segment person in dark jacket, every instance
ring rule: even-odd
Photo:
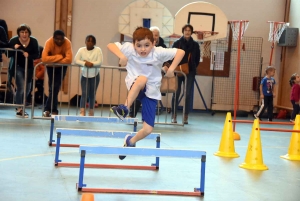
[[[39,57],[39,47],[38,42],[35,38],[31,36],[31,30],[29,26],[25,24],[21,24],[17,29],[17,36],[14,36],[9,42],[9,47],[16,50],[23,50],[21,51],[17,51],[17,56],[14,51],[9,51],[7,56],[11,57],[10,63],[10,67],[9,71],[10,77],[15,77],[17,89],[16,92],[16,104],[23,104],[24,94],[26,98],[30,90],[31,81],[33,76],[33,69],[34,71],[33,61]],[[21,117],[24,115],[25,119],[29,115],[24,111],[23,111],[22,107],[18,107],[20,108],[16,108],[16,116]],[[27,59],[27,79],[25,79],[25,75],[26,57]],[[26,90],[24,85],[26,81]]]
[[[7,25],[5,21],[5,20],[0,19],[0,48],[7,48],[8,46],[8,34]],[[2,57],[2,53],[5,51],[0,51],[0,66],[1,68],[3,64],[2,61],[3,63]]]
[[[190,110],[190,106],[193,86],[195,78],[196,72],[196,68],[198,67],[200,59],[200,49],[199,45],[196,41],[195,42],[191,36],[193,33],[193,26],[189,24],[187,24],[182,27],[182,32],[183,36],[174,42],[172,47],[181,49],[185,51],[185,55],[180,63],[181,64],[186,63],[188,62],[189,66],[189,73],[190,74],[186,75],[187,79],[186,84],[186,96],[185,105],[184,124],[188,124],[188,115]],[[185,77],[183,76],[179,76],[178,79],[178,88],[177,92],[173,94],[172,101],[172,123],[177,123],[177,114],[178,100],[181,93],[181,86],[185,81]],[[188,61],[189,54],[190,54],[190,60]]]

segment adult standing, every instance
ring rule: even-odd
[[[190,105],[192,93],[193,86],[195,78],[196,72],[196,68],[198,67],[200,58],[200,50],[199,45],[196,41],[195,42],[191,36],[193,33],[193,26],[189,24],[187,24],[182,27],[182,32],[183,36],[174,42],[172,47],[181,49],[185,51],[185,54],[180,64],[187,63],[189,64],[189,74],[185,76],[187,77],[186,84],[186,96],[185,105],[184,124],[188,124],[188,116],[190,109]],[[183,76],[178,76],[178,90],[173,94],[172,101],[172,123],[177,123],[177,114],[178,100],[181,93],[181,86],[185,81],[185,77]]]
[[[15,76],[16,86],[16,104],[23,104],[24,96],[24,92],[26,97],[30,93],[31,83],[34,68],[33,61],[39,57],[39,49],[38,42],[35,38],[31,36],[31,30],[29,26],[25,24],[21,24],[17,29],[17,36],[13,37],[9,42],[9,47],[17,50],[21,50],[24,52],[18,51],[16,55],[14,51],[9,51],[8,56],[11,57],[10,64],[10,68],[9,72],[11,78]],[[27,118],[28,114],[20,107],[16,108],[16,109],[16,116],[21,117],[23,116]],[[25,80],[25,73],[26,57],[27,59],[27,77]],[[26,83],[26,90],[25,87],[25,81]]]
[[[71,43],[69,39],[65,37],[65,33],[61,30],[57,30],[53,32],[53,36],[46,41],[44,47],[42,54],[42,61],[45,63],[71,64],[73,56]],[[62,81],[66,74],[67,66],[46,66],[47,73],[48,75],[48,79],[49,95],[47,99],[43,114],[44,117],[50,117],[52,113],[53,116],[58,114],[57,104],[58,106],[58,95],[59,91]],[[54,86],[52,90],[52,82]]]

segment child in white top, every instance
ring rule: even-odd
[[[87,97],[89,98],[89,116],[94,116],[94,108],[96,91],[100,81],[99,68],[102,64],[103,58],[102,52],[100,48],[95,46],[96,44],[96,38],[92,35],[87,35],[85,42],[86,46],[79,49],[75,57],[75,63],[83,67],[81,68],[82,72],[81,81],[82,96],[80,102],[80,116],[85,116],[85,108]]]
[[[111,43],[106,47],[120,59],[118,63],[122,66],[126,66],[127,71],[127,75],[125,79],[126,85],[129,91],[128,96],[124,105],[115,106],[111,108],[111,111],[121,119],[124,119],[128,113],[128,109],[136,98],[142,102],[142,112],[143,128],[134,136],[127,135],[125,138],[124,146],[135,147],[136,142],[144,138],[153,131],[157,101],[161,99],[161,95],[160,88],[162,76],[161,73],[161,67],[165,61],[174,59],[171,66],[168,68],[165,66],[163,67],[166,72],[165,77],[174,77],[174,70],[181,60],[184,55],[184,51],[176,48],[169,48],[155,47],[153,35],[151,31],[147,28],[139,27],[133,32],[133,43],[125,43],[122,45],[119,43]],[[118,156],[122,160],[127,156]]]

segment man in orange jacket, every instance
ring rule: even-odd
[[[49,82],[48,80],[49,90],[49,94],[44,110],[43,117],[50,117],[52,113],[53,116],[58,114],[57,104],[58,106],[58,95],[61,84],[67,70],[67,66],[64,66],[63,64],[71,64],[73,56],[72,50],[72,46],[70,40],[66,38],[64,32],[61,30],[56,30],[51,38],[46,41],[42,55],[42,61],[46,63],[59,63],[63,66],[46,66]],[[53,84],[53,90],[52,87],[52,82]]]

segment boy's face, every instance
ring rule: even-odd
[[[149,39],[146,38],[146,39],[139,41],[135,41],[134,46],[134,48],[138,54],[142,57],[147,57],[148,55],[151,51],[154,46],[154,42],[153,44]]]
[[[268,69],[268,74],[271,78],[272,77],[275,75],[275,69],[271,69],[269,71]]]

